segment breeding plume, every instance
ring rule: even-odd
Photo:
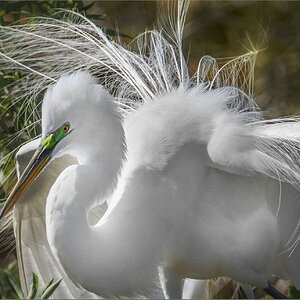
[[[251,95],[246,97],[244,92],[251,93],[252,65],[256,53],[251,53],[229,63],[219,70],[214,59],[204,57],[200,62],[196,75],[190,76],[182,51],[182,32],[187,6],[179,2],[177,21],[170,32],[147,31],[136,40],[136,48],[128,49],[106,37],[101,30],[88,21],[76,25],[53,20],[27,25],[23,29],[11,27],[13,34],[23,38],[22,56],[14,47],[1,54],[5,62],[13,62],[30,71],[28,77],[41,87],[46,85],[45,78],[55,82],[46,91],[42,107],[42,138],[26,147],[37,150],[12,192],[1,214],[7,213],[15,203],[16,230],[20,246],[25,243],[25,252],[20,251],[23,263],[30,249],[38,249],[33,243],[38,239],[50,259],[50,272],[63,275],[68,290],[73,296],[79,293],[74,284],[100,296],[143,296],[160,297],[163,290],[165,297],[180,298],[182,282],[184,278],[203,279],[227,276],[239,282],[266,288],[271,275],[292,279],[298,290],[300,286],[299,216],[300,212],[299,190],[300,168],[299,161],[300,124],[297,118],[264,121]],[[27,65],[34,41],[47,42],[53,68],[35,69],[35,65]],[[59,46],[70,49],[69,65],[63,65],[69,74],[58,78],[57,71],[63,73],[55,55],[59,54]],[[107,203],[108,208],[98,221],[90,223],[92,210]],[[44,234],[33,233],[35,217],[41,224],[45,213],[46,222],[39,230],[47,229],[47,241]],[[33,228],[26,234],[31,240],[21,235],[24,223]],[[242,82],[238,78],[243,69],[247,73]],[[81,63],[73,66],[80,53]],[[72,72],[71,68],[92,70]],[[74,43],[74,35],[78,37],[78,49]],[[12,42],[12,35],[7,34],[7,42]],[[101,75],[98,80],[89,73]],[[208,73],[214,76],[207,82]],[[61,29],[61,35],[52,35]]]

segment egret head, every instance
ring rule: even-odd
[[[117,104],[113,102],[113,97],[98,84],[96,83],[96,79],[86,72],[79,71],[77,72],[60,78],[57,83],[49,87],[45,94],[42,107],[42,135],[41,142],[30,162],[11,193],[1,213],[1,217],[8,213],[16,202],[21,194],[40,173],[51,160],[62,155],[67,154],[74,156],[81,163],[85,163],[91,160],[95,160],[95,155],[104,157],[107,147],[116,140],[123,141],[123,130]],[[112,151],[120,151],[112,146]]]
[[[101,144],[109,142],[109,136],[114,136],[120,134],[119,125],[120,118],[117,105],[113,102],[114,98],[97,83],[95,78],[86,72],[79,71],[70,75],[61,77],[57,83],[49,87],[44,97],[42,108],[42,143],[48,147],[53,148],[52,157],[58,156],[67,152],[75,157],[80,161],[90,158],[95,151],[95,147],[101,150]]]

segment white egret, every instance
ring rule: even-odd
[[[145,95],[143,101],[147,100],[149,92],[154,89],[156,93],[172,87],[166,85],[172,82],[164,82],[162,86],[157,73],[165,69],[163,65],[169,62],[157,64],[153,55],[153,67],[151,67],[151,60],[147,59],[147,65],[134,53],[129,51],[108,39],[99,28],[82,16],[72,12],[68,23],[55,19],[42,18],[39,22],[30,23],[23,26],[14,26],[1,28],[1,38],[4,42],[0,55],[2,66],[8,64],[10,69],[15,62],[14,68],[30,70],[29,74],[20,80],[26,80],[26,84],[13,89],[20,92],[19,96],[13,95],[20,100],[26,94],[26,102],[34,98],[45,85],[46,81],[56,76],[63,71],[71,70],[78,67],[77,63],[86,64],[91,68],[97,63],[97,71],[106,72],[106,65],[110,71],[110,88],[115,90],[115,84],[124,79],[118,90],[121,92],[118,98],[128,103],[126,96],[128,92],[134,101],[129,99],[129,105],[134,107],[139,100],[140,95]],[[52,162],[48,168],[43,173],[40,181],[39,177],[22,196],[22,201],[18,202],[14,211],[14,222],[21,281],[25,294],[28,288],[33,271],[37,273],[44,284],[52,277],[57,278],[62,277],[65,278],[54,295],[59,298],[73,297],[78,298],[83,296],[82,292],[77,290],[69,283],[65,284],[67,278],[51,252],[45,234],[44,206],[49,187],[60,171],[59,164]],[[33,150],[36,146],[34,141],[21,148],[17,158],[20,162],[20,167],[24,169],[28,162],[29,147]],[[187,7],[180,2],[178,14],[180,22],[174,22],[182,28]],[[157,40],[160,46],[164,47],[165,41],[160,33],[153,31],[153,41]],[[72,51],[62,61],[60,57],[65,48]],[[145,84],[140,76],[141,70],[150,81]],[[39,63],[34,66],[29,62],[37,61],[36,50],[39,54]],[[174,54],[175,47],[170,44],[166,47]],[[18,44],[22,39],[22,52],[18,51]],[[35,56],[35,60],[25,58],[27,55]],[[41,54],[41,49],[45,49],[46,57]],[[36,71],[42,66],[46,66],[46,69]],[[36,116],[36,111],[26,114]],[[17,46],[4,49],[11,44]],[[99,211],[94,218],[99,218]],[[28,45],[31,51],[25,50]],[[191,289],[189,284],[188,291],[189,295]],[[144,38],[143,34],[137,41]],[[172,60],[177,57],[170,55]],[[151,34],[151,32],[145,32],[146,35]],[[60,44],[64,48],[58,49]],[[50,183],[43,186],[43,182]],[[35,77],[37,73],[41,78]],[[16,52],[10,52],[14,48]],[[153,74],[147,74],[150,70]],[[175,73],[171,77],[176,78]],[[35,51],[32,47],[37,47]],[[137,66],[140,70],[135,70]],[[72,24],[74,20],[76,24]]]
[[[299,288],[299,251],[296,247],[299,240],[299,205],[297,189],[299,180],[299,119],[275,120],[269,123],[261,120],[262,116],[255,109],[255,103],[250,99],[243,100],[234,88],[212,90],[216,87],[229,85],[237,86],[237,74],[242,69],[236,60],[227,72],[216,70],[215,61],[206,57],[201,60],[194,78],[189,77],[181,46],[185,10],[180,7],[178,21],[170,34],[175,44],[166,40],[162,32],[148,31],[137,39],[137,53],[107,39],[101,30],[85,19],[86,23],[72,24],[51,20],[45,24],[34,23],[19,27],[5,28],[7,51],[1,55],[6,61],[31,70],[31,75],[43,76],[42,80],[32,80],[36,86],[45,86],[45,78],[55,80],[59,74],[79,67],[108,73],[101,82],[119,101],[136,107],[138,102],[144,102],[137,112],[126,117],[125,131],[128,154],[108,211],[97,226],[88,228],[84,209],[76,222],[71,228],[68,224],[60,229],[69,232],[61,242],[63,231],[54,232],[47,226],[50,240],[67,273],[74,282],[102,295],[124,295],[158,293],[160,284],[165,284],[166,296],[180,297],[181,279],[186,277],[201,278],[223,275],[230,276],[239,281],[266,286],[266,276],[273,274],[292,278]],[[72,186],[73,194],[66,192],[71,180],[61,187],[64,191],[56,197],[66,196],[61,205],[71,205],[75,197],[79,197],[70,212],[75,213],[80,205],[91,206],[104,195],[107,199],[114,185],[108,178],[115,178],[122,162],[122,140],[111,133],[115,129],[122,132],[118,114],[109,97],[88,75],[79,74],[63,78],[49,93],[43,109],[43,136],[54,129],[61,138],[60,126],[69,121],[72,132],[58,143],[46,171],[50,170],[55,161],[63,163],[57,171],[47,183],[48,187],[42,197],[51,212],[51,198],[64,173],[84,169],[90,158],[88,154],[98,157],[91,170],[98,169],[92,178],[84,176],[81,187]],[[88,240],[87,248],[77,252],[70,248],[84,232],[87,240],[92,232],[99,235],[99,239]],[[35,46],[39,59],[43,58],[41,49],[45,49],[45,61],[52,66],[39,71],[42,64],[26,65],[32,61]],[[215,74],[205,90],[204,80],[207,72]],[[22,211],[34,208],[34,197],[31,202],[21,207]],[[62,48],[70,50],[66,59],[60,60]],[[67,100],[53,108],[52,103],[64,96]],[[71,266],[77,255],[85,255],[77,265]],[[86,122],[74,127],[83,116],[92,123]],[[101,243],[99,229],[102,240],[107,228],[111,234]],[[85,132],[85,145],[80,139],[79,132]],[[22,53],[18,52],[18,36],[22,44]],[[71,159],[64,162],[62,154],[69,154]],[[8,207],[17,199],[12,193]],[[245,77],[245,82],[252,79],[250,71]],[[52,92],[60,96],[55,100],[50,97]],[[38,265],[43,266],[44,261],[38,263],[35,256],[31,256]],[[137,280],[133,288],[129,276]],[[106,164],[106,156],[113,161],[111,165]],[[89,251],[98,256],[95,263]],[[58,222],[69,222],[69,216]],[[69,86],[75,90],[68,96]],[[64,111],[68,105],[75,110]],[[95,143],[100,146],[96,149],[90,147]],[[99,108],[108,109],[112,114],[107,113]],[[73,239],[65,246],[72,233]],[[102,90],[93,98],[93,92]],[[130,257],[119,262],[126,254]],[[76,139],[82,148],[76,147]],[[35,226],[31,218],[28,224]],[[84,275],[82,270],[92,272]],[[99,115],[105,115],[104,119],[99,119]],[[85,97],[77,98],[82,92]],[[107,244],[112,247],[106,252]],[[8,47],[13,40],[14,47]],[[245,67],[245,57],[241,61]],[[119,155],[113,154],[119,149]]]
[[[221,276],[228,276],[238,281],[267,288],[267,278],[273,274],[292,278],[299,289],[299,252],[297,247],[289,258],[286,253],[279,255],[298,223],[300,204],[297,200],[298,191],[288,184],[257,174],[274,172],[273,168],[284,173],[283,164],[275,160],[276,148],[263,153],[263,143],[274,130],[286,129],[290,124],[266,124],[257,121],[253,115],[243,111],[238,112],[227,107],[235,99],[231,89],[206,90],[203,84],[188,90],[177,90],[164,97],[142,107],[126,121],[127,161],[119,179],[125,156],[125,138],[120,115],[112,97],[87,73],[80,72],[60,79],[57,84],[49,89],[43,102],[42,117],[43,138],[38,151],[8,200],[4,213],[17,201],[19,193],[33,180],[49,160],[67,154],[77,158],[78,163],[63,170],[51,188],[47,198],[46,211],[47,236],[52,249],[73,282],[99,295],[106,296],[120,296],[155,295],[163,274],[166,296],[179,298],[181,294],[181,283],[183,278],[205,279]],[[88,224],[87,211],[99,201],[103,201],[118,184],[109,208],[97,225],[92,227]],[[278,214],[278,194],[288,205],[282,206]],[[290,224],[282,224],[282,216],[289,213]],[[81,123],[82,115],[90,121]]]
[[[45,216],[45,205],[48,192],[53,182],[65,166],[77,162],[70,156],[65,155],[61,157],[53,160],[47,167],[32,183],[24,193],[21,199],[15,206],[14,211],[15,233],[17,245],[17,252],[22,288],[25,294],[28,293],[28,288],[31,282],[32,271],[38,274],[41,284],[44,285],[52,278],[64,278],[54,294],[55,298],[82,298],[94,298],[95,295],[87,292],[82,289],[78,289],[66,275],[56,258],[52,253],[46,237]],[[184,299],[205,298],[216,293],[217,289],[213,291],[208,290],[206,281],[185,280],[184,286],[182,295]],[[22,146],[16,155],[16,159],[18,178],[22,174],[40,143],[40,137]],[[89,212],[89,223],[94,224],[103,215],[107,208],[106,201],[99,205]],[[217,284],[221,288],[223,284]]]

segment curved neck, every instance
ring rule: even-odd
[[[118,175],[118,168],[113,170],[112,166],[109,170],[100,162],[92,164],[72,166],[68,168],[61,174],[52,188],[47,200],[46,211],[46,218],[47,236],[50,246],[68,275],[74,283],[83,284],[83,279],[88,282],[90,281],[85,279],[91,275],[95,275],[91,270],[96,265],[101,268],[108,268],[107,260],[98,258],[105,258],[109,249],[105,247],[108,241],[101,241],[105,238],[98,232],[96,233],[93,227],[89,226],[88,221],[88,210],[96,204],[102,201],[109,192],[113,190],[114,184]]]
[[[104,297],[109,297],[119,295],[133,297],[137,287],[142,288],[144,292],[153,297],[162,297],[161,291],[158,287],[158,275],[156,267],[159,263],[153,260],[159,260],[158,247],[153,249],[152,238],[142,241],[138,238],[141,229],[137,227],[133,216],[126,213],[128,202],[124,201],[122,205],[114,209],[113,216],[100,226],[92,227],[88,225],[87,214],[88,209],[94,205],[95,201],[103,199],[104,195],[103,191],[111,189],[111,182],[115,182],[114,178],[107,179],[107,171],[101,163],[92,165],[88,164],[84,165],[71,166],[62,173],[50,193],[47,202],[46,216],[47,236],[51,247],[67,274],[73,282],[92,292]],[[157,231],[153,233],[148,219],[143,217],[144,234],[150,237],[157,236]],[[124,279],[124,274],[130,274],[130,278]],[[143,269],[143,278],[140,275]],[[151,249],[150,254],[146,249]]]
[[[77,143],[74,148],[76,153],[82,155],[77,157],[80,164],[67,167],[58,177],[52,187],[47,198],[46,205],[46,219],[47,237],[50,245],[54,253],[60,261],[66,272],[74,282],[81,283],[84,271],[89,271],[95,263],[91,256],[99,257],[107,255],[104,247],[100,247],[102,235],[97,233],[96,238],[94,228],[89,226],[88,221],[88,212],[90,208],[103,201],[114,189],[123,164],[126,148],[124,140],[124,133],[121,119],[116,111],[107,119],[108,130],[99,131],[97,136],[87,142]],[[101,261],[101,268],[107,268],[105,259]]]
[[[144,285],[143,292],[150,288],[152,297],[157,286],[153,278],[157,272],[158,262],[154,263],[153,259],[158,260],[157,249],[152,249],[150,260],[149,253],[145,250],[151,247],[151,239],[147,239],[143,245],[138,239],[139,229],[134,222],[128,222],[129,219],[134,220],[137,216],[127,216],[128,201],[119,201],[123,203],[115,208],[110,219],[95,228],[88,225],[88,212],[91,207],[105,200],[107,196],[111,194],[116,186],[123,163],[125,154],[124,133],[120,118],[116,115],[115,119],[108,120],[111,132],[100,131],[98,136],[88,143],[82,143],[76,147],[77,152],[83,155],[77,158],[81,164],[68,167],[61,173],[52,187],[46,202],[46,219],[47,237],[51,248],[72,281],[90,291],[105,297],[110,297],[114,295],[134,296],[133,292],[136,291],[137,282],[141,280],[139,273],[141,269],[146,270],[148,275],[143,277],[143,284],[139,284],[140,288]],[[143,223],[147,235],[154,236],[154,232],[150,234],[151,228],[145,219]],[[131,277],[124,280],[124,274],[131,274]],[[131,199],[129,194],[126,200]]]

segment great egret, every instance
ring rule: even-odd
[[[86,298],[90,299],[96,297],[95,295],[87,292],[82,289],[78,289],[67,276],[52,252],[46,237],[45,216],[45,206],[47,195],[51,186],[56,178],[65,166],[77,162],[70,156],[64,155],[63,157],[54,159],[47,167],[28,188],[24,193],[20,201],[15,205],[14,212],[15,232],[17,247],[16,246],[22,287],[24,293],[28,293],[28,288],[31,282],[32,271],[38,274],[41,283],[45,285],[52,278],[64,278],[54,294],[56,298],[74,298],[79,299]],[[209,289],[206,281],[185,280],[183,288],[183,299],[206,298],[214,295],[226,282],[216,282],[213,286],[219,286],[213,290]],[[17,152],[16,158],[18,177],[22,174],[40,143],[40,137],[26,144]],[[89,223],[93,224],[102,217],[107,208],[106,201],[99,205],[89,212]]]
[[[174,170],[174,184],[167,178],[163,188],[172,190],[180,180],[178,187],[186,181],[186,187],[181,189],[182,193],[188,190],[188,196],[180,199],[179,206],[173,205],[179,197],[174,197],[171,207],[167,202],[158,202],[159,198],[147,202],[147,197],[142,198],[138,207],[127,206],[130,215],[143,204],[142,213],[149,213],[144,223],[152,217],[153,227],[148,226],[150,231],[156,231],[160,222],[154,223],[165,211],[167,220],[174,225],[169,231],[166,239],[156,250],[162,254],[160,247],[180,236],[181,240],[176,239],[179,245],[173,247],[175,254],[184,247],[184,240],[189,238],[179,234],[193,224],[193,216],[198,204],[201,210],[197,216],[201,225],[210,225],[215,228],[200,227],[205,235],[194,250],[207,246],[212,255],[219,249],[219,259],[227,260],[229,270],[220,267],[218,275],[232,273],[234,278],[251,283],[264,280],[259,276],[252,279],[253,272],[247,275],[248,269],[239,269],[237,262],[244,257],[244,262],[250,266],[253,259],[259,259],[265,254],[263,250],[272,252],[274,260],[270,257],[269,268],[274,262],[284,261],[280,265],[298,283],[297,263],[299,259],[299,250],[295,247],[299,239],[297,223],[299,216],[299,206],[296,200],[297,192],[291,185],[297,186],[299,176],[298,133],[299,123],[297,119],[285,120],[278,120],[267,122],[261,121],[261,114],[255,110],[255,103],[249,99],[243,100],[235,89],[218,90],[224,97],[224,101],[208,102],[214,92],[208,90],[225,85],[236,86],[239,81],[236,74],[242,69],[236,59],[228,71],[229,75],[224,77],[226,68],[216,71],[215,61],[207,57],[202,58],[195,77],[190,79],[181,48],[181,38],[186,10],[179,5],[179,16],[173,32],[169,35],[175,44],[168,42],[164,37],[162,32],[148,31],[137,40],[137,52],[129,50],[107,38],[102,31],[83,18],[84,24],[67,24],[63,22],[51,20],[45,24],[34,23],[21,27],[4,28],[8,36],[3,46],[8,48],[2,56],[6,62],[14,63],[31,71],[30,75],[42,76],[42,80],[32,80],[36,86],[45,86],[45,79],[55,80],[59,74],[77,68],[80,60],[80,67],[98,71],[109,72],[102,82],[118,101],[135,106],[140,102],[146,103],[139,112],[131,115],[126,120],[125,130],[128,149],[128,156],[117,191],[113,199],[117,199],[124,181],[124,188],[128,188],[125,181],[127,175],[142,161],[149,164],[146,174],[150,176],[158,168],[162,174]],[[286,239],[286,245],[265,249],[262,242],[261,248],[247,257],[247,244],[264,232],[260,225],[257,221],[257,232],[249,230],[251,236],[247,239],[243,232],[239,235],[228,226],[242,231],[242,221],[255,215],[260,209],[268,214],[270,218],[265,215],[266,222],[274,220],[274,228],[278,225],[277,231],[278,239]],[[166,294],[178,297],[181,285],[181,277],[193,269],[184,269],[185,265],[168,266],[167,257],[160,265],[159,279],[167,278]],[[165,116],[172,116],[161,122],[169,125],[170,135],[164,137],[164,131],[156,136],[148,131],[154,126],[150,108],[153,102],[153,113],[158,121]],[[185,166],[181,172],[176,173],[176,159],[185,152],[192,151],[187,160],[182,158],[181,162],[194,165],[190,172],[197,172],[192,176],[183,176],[187,171]],[[41,48],[45,47],[45,61],[52,65],[42,70],[37,69],[44,64],[26,65],[33,61],[31,57],[33,52],[36,46],[39,59],[43,59]],[[200,139],[200,152],[194,153],[196,145],[188,144],[180,147],[186,140],[179,137],[193,133],[194,144]],[[155,143],[155,152],[138,152],[149,144],[154,137],[161,138],[161,143]],[[108,219],[123,207],[115,200],[106,215]],[[200,196],[195,193],[195,207],[190,206],[193,188],[202,188],[207,187]],[[201,187],[198,180],[202,173],[195,171],[203,165],[203,170],[209,170],[209,175],[203,181]],[[206,92],[203,83],[207,72],[214,74]],[[63,46],[70,51],[68,57],[62,61],[58,59]],[[146,290],[153,290],[157,283],[157,269],[153,281],[149,280]],[[244,243],[245,248],[238,248],[239,243],[230,249],[226,248],[234,239]],[[204,128],[208,132],[203,136],[201,131],[194,131],[201,124],[205,124]],[[202,96],[208,101],[200,101],[201,112],[194,106]],[[22,53],[18,52],[17,44],[19,35],[22,42]],[[151,251],[155,243],[142,254],[150,253],[149,259],[156,253]],[[129,242],[121,238],[117,243],[127,246]],[[150,193],[152,198],[159,191],[144,189]],[[161,227],[157,239],[167,232]],[[165,115],[160,110],[157,114],[155,110],[162,108],[165,103]],[[245,82],[251,79],[251,72],[247,72]],[[128,284],[128,293],[137,292],[137,286],[133,291]],[[75,129],[70,135],[62,140],[60,145],[73,135]],[[199,254],[187,252],[187,259],[192,259],[192,254]],[[241,61],[244,67],[247,60],[244,56]],[[213,263],[209,268],[210,272],[215,272]],[[153,266],[144,275],[152,274]],[[193,156],[198,158],[195,163],[191,163]],[[179,120],[182,124],[175,133]],[[284,180],[288,183],[280,183],[276,179]],[[275,243],[274,236],[270,235],[270,240]],[[193,240],[186,249],[198,241]],[[146,212],[147,205],[154,205]],[[86,89],[78,82],[78,88]],[[288,258],[289,249],[294,252]],[[277,257],[274,255],[288,250]],[[14,47],[8,47],[13,40]],[[36,88],[28,90],[37,93]],[[191,227],[188,236],[194,232]],[[225,231],[216,232],[219,227]],[[188,120],[196,122],[188,125]],[[251,198],[250,191],[256,193]],[[160,150],[162,155],[155,157]],[[149,188],[153,182],[150,177]],[[264,205],[269,205],[270,212]],[[142,216],[135,214],[135,219]],[[129,238],[134,237],[134,230]],[[273,270],[266,270],[270,275]],[[256,57],[252,54],[246,57]],[[117,293],[117,288],[111,293]],[[167,99],[172,96],[175,100]],[[73,36],[77,38],[75,44]],[[168,142],[176,140],[174,144]],[[215,103],[216,107],[209,106]],[[274,186],[274,190],[269,189]]]
[[[19,113],[37,104],[28,105],[48,83],[54,80],[59,74],[76,69],[79,65],[104,74],[109,71],[109,79],[105,79],[107,89],[113,90],[119,101],[125,102],[125,107],[135,107],[142,101],[148,101],[154,96],[172,88],[173,84],[176,84],[176,77],[182,76],[186,71],[183,60],[173,74],[163,75],[166,65],[177,65],[176,45],[167,44],[161,32],[147,31],[136,39],[140,55],[130,51],[107,38],[107,36],[88,19],[73,12],[67,12],[72,17],[66,21],[55,19],[42,18],[24,26],[14,26],[1,28],[2,51],[0,55],[2,67],[14,68],[29,71],[20,81],[26,80],[26,84],[14,88],[14,99],[20,102],[24,96],[25,104]],[[37,273],[44,284],[48,282],[52,277],[57,278],[63,277],[64,279],[55,293],[55,297],[62,298],[73,297],[78,298],[83,296],[82,291],[76,289],[67,278],[51,252],[45,234],[44,210],[47,193],[51,184],[60,171],[60,162],[51,162],[49,166],[22,196],[22,201],[17,203],[14,212],[14,223],[21,280],[24,292],[28,289],[33,271]],[[143,47],[139,40],[143,40],[148,36],[153,35],[152,40],[154,48],[163,47],[172,54],[161,61],[158,55],[144,60]],[[185,14],[188,6],[188,2],[178,2],[178,22],[173,22],[179,26],[173,39],[180,43]],[[33,141],[21,148],[17,157],[20,167],[24,169],[29,161],[28,156],[35,149],[37,141]],[[36,117],[30,123],[29,128],[36,122],[37,110],[30,112],[26,111],[26,115]],[[69,54],[63,60],[59,59],[64,50],[68,50]],[[165,78],[170,76],[171,81],[159,81],[162,74]],[[18,45],[21,40],[22,50],[20,53]],[[210,58],[206,57],[202,62],[208,62]],[[241,60],[247,61],[246,57],[253,57],[248,55]],[[177,17],[170,15],[170,19],[173,23],[172,17]],[[150,43],[144,48],[151,47]],[[46,56],[42,54],[44,48]],[[33,61],[29,56],[35,57]],[[96,217],[100,218],[98,211]],[[216,71],[215,65],[212,70]],[[202,295],[198,293],[198,298]],[[171,31],[170,36],[174,35]]]
[[[126,140],[120,114],[111,96],[87,73],[79,72],[63,77],[46,92],[42,110],[42,142],[32,161],[9,198],[3,214],[16,202],[21,191],[27,187],[49,160],[68,154],[77,159],[78,163],[63,170],[51,188],[47,198],[46,211],[47,236],[52,249],[73,282],[99,295],[106,296],[120,296],[155,295],[163,274],[166,295],[176,298],[181,296],[181,282],[183,278],[205,279],[220,276],[228,276],[238,281],[267,288],[267,279],[270,275],[289,276],[299,289],[298,248],[289,258],[286,253],[278,256],[297,225],[299,213],[298,191],[290,185],[255,173],[260,172],[273,172],[271,167],[283,172],[282,165],[274,160],[276,152],[262,152],[262,143],[273,129],[286,128],[287,124],[270,125],[254,121],[255,115],[226,108],[234,99],[231,89],[206,90],[204,85],[199,85],[189,90],[176,90],[151,104],[142,107],[126,121]],[[87,211],[113,191],[118,184],[108,210],[96,226],[90,227],[87,220]],[[128,154],[122,175],[118,181],[125,157],[125,139],[127,143]],[[283,224],[281,216],[287,213],[291,216],[289,225]],[[289,203],[278,210],[278,197],[280,191],[282,201]],[[81,123],[82,115],[90,121]]]

